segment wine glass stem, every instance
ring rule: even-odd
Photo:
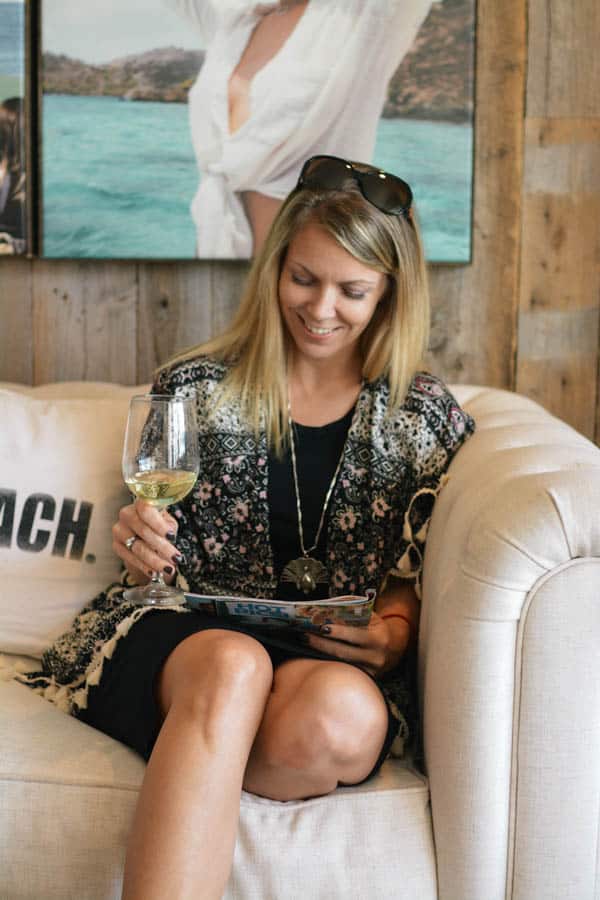
[[[163,576],[162,572],[158,571],[153,571],[151,580],[150,584],[153,586],[164,587],[166,586]]]

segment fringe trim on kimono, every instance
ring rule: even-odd
[[[405,717],[396,704],[388,698],[388,702],[393,713],[400,723],[398,732],[390,748],[389,755],[395,758],[402,758],[405,756],[406,744],[410,736],[410,731]]]
[[[65,684],[58,683],[54,676],[47,677],[36,673],[26,673],[18,664],[12,666],[12,673],[6,680],[13,679],[28,686],[36,693],[68,714],[73,714],[87,707],[89,688],[100,683],[105,661],[111,659],[120,639],[126,636],[134,625],[147,613],[161,607],[146,606],[136,609],[133,613],[118,624],[114,636],[103,644],[99,651],[94,655],[84,673],[73,681]],[[168,610],[189,614],[190,610],[183,607],[168,607]]]
[[[413,496],[404,516],[403,531],[403,538],[407,545],[405,551],[397,561],[395,567],[389,574],[396,577],[415,580],[415,590],[419,599],[421,599],[421,582],[424,554],[424,548],[431,519],[431,513],[418,527],[418,531],[414,531],[415,525],[411,520],[415,504],[418,499],[424,497],[429,497],[431,501],[431,509],[433,509],[434,503],[442,489],[449,480],[449,475],[443,474],[436,486],[420,488]]]

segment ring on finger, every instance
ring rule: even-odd
[[[126,547],[130,552],[132,549],[133,545],[138,538],[137,534],[132,536],[128,538],[124,541]]]

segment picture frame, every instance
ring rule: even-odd
[[[33,124],[32,56],[35,52],[32,22],[32,6],[29,0],[0,0],[0,256],[16,256],[31,255],[34,249],[33,236],[34,171],[32,164],[32,152],[35,130]]]
[[[411,184],[429,263],[469,263],[471,259],[475,0],[390,0],[298,0],[285,3],[288,17],[297,7],[296,19],[285,40],[250,81],[250,116],[235,130],[230,129],[236,81],[244,110],[244,52],[257,32],[258,10],[282,21],[274,2],[257,3],[252,0],[110,0],[90,8],[73,0],[40,0],[41,255],[48,258],[183,260],[190,259],[249,259],[260,245],[262,220],[270,221],[285,194],[292,188],[305,158],[320,151],[368,162],[401,176]],[[343,90],[326,74],[351,39],[356,41],[339,81]],[[330,125],[343,114],[335,111],[334,101],[341,111],[354,102],[345,130]],[[327,37],[339,33],[339,53],[319,52]],[[251,206],[256,197],[269,201],[255,214]],[[194,10],[191,21],[181,19],[182,8]],[[269,153],[256,152],[256,144],[269,145]],[[322,24],[338,8],[337,21]],[[283,97],[278,107],[277,92],[283,83]],[[220,158],[211,142],[223,145]],[[392,29],[402,19],[404,30]]]

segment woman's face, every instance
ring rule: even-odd
[[[296,233],[289,246],[279,281],[279,298],[281,313],[298,353],[316,361],[334,359],[345,360],[354,356],[358,359],[359,339],[367,327],[386,289],[387,279],[385,275],[361,263],[345,250],[320,225],[308,224]]]

